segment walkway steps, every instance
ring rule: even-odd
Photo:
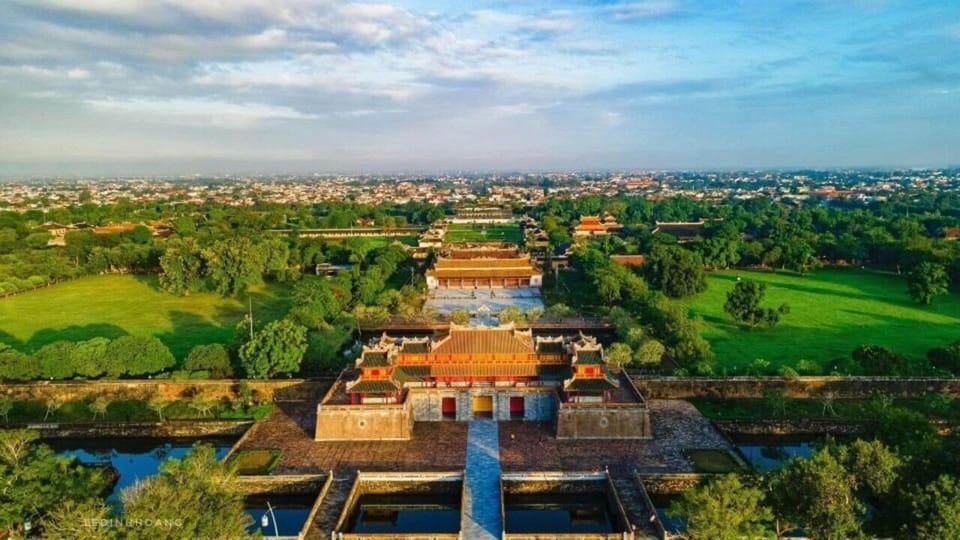
[[[335,477],[311,524],[307,535],[307,539],[324,540],[329,540],[343,509],[345,503],[354,483],[354,474],[349,476]]]
[[[650,520],[651,513],[656,510],[648,507],[647,500],[641,491],[643,489],[635,475],[625,470],[611,471],[609,472],[611,480],[630,523],[636,526],[636,536],[638,540],[644,538],[659,538],[658,531]]]
[[[463,507],[461,516],[461,538],[473,540],[499,540],[502,536],[502,520],[500,500],[500,473],[498,424],[492,420],[474,420],[469,423],[464,484]]]

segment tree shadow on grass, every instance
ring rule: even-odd
[[[7,345],[15,349],[23,350],[25,344],[18,338],[7,332],[0,330],[0,343]]]
[[[33,352],[50,343],[58,341],[83,341],[98,337],[113,339],[128,335],[127,331],[117,325],[100,323],[80,326],[75,325],[62,328],[47,328],[36,332],[20,349],[29,352]]]
[[[220,325],[213,321],[194,313],[179,311],[174,311],[169,314],[172,329],[166,332],[154,334],[167,346],[178,360],[178,364],[182,362],[193,347],[200,344],[221,343],[228,346],[233,338],[233,327]]]

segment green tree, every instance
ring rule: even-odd
[[[255,378],[267,378],[280,374],[289,374],[297,371],[307,347],[307,328],[288,319],[269,322],[263,329],[255,333],[254,338],[241,346],[239,354],[241,365],[248,377]]]
[[[208,417],[213,410],[217,408],[218,404],[217,400],[207,396],[206,394],[199,392],[193,395],[189,403],[189,407],[197,412],[202,417]]]
[[[766,288],[765,284],[747,280],[737,282],[732,290],[727,293],[727,299],[724,305],[724,311],[738,322],[753,327],[760,325],[771,327],[778,323],[781,315],[789,312],[788,306],[784,303],[778,309],[760,307],[764,297]]]
[[[123,336],[111,341],[106,348],[105,359],[109,366],[108,375],[117,376],[124,374],[134,376],[138,376],[156,374],[168,370],[176,365],[176,360],[165,344],[157,338],[152,336]]]
[[[15,402],[12,396],[4,395],[0,397],[0,414],[3,418],[5,423],[9,423],[9,414],[12,410]]]
[[[960,480],[955,476],[941,475],[933,482],[916,490],[909,497],[912,508],[910,523],[904,527],[903,535],[920,540],[938,540],[950,538],[960,538]]]
[[[609,363],[619,367],[629,364],[633,355],[633,351],[630,346],[625,343],[617,342],[607,347],[604,352],[605,359]]]
[[[88,405],[95,421],[98,416],[103,417],[105,416],[111,402],[106,396],[98,396]]]
[[[524,314],[520,309],[514,306],[507,306],[498,313],[497,318],[501,324],[518,323],[524,322]]]
[[[36,379],[40,376],[40,372],[39,365],[28,355],[13,348],[6,344],[0,343],[0,379],[5,380],[11,380],[24,381]]]
[[[449,315],[450,322],[460,325],[465,325],[469,323],[471,317],[468,311],[461,309],[452,311]]]
[[[927,357],[930,363],[934,368],[949,372],[956,375],[960,373],[960,340],[943,347],[936,347],[927,351]]]
[[[770,509],[763,504],[764,495],[760,489],[742,484],[737,474],[728,474],[712,480],[702,486],[687,490],[676,500],[672,502],[668,513],[673,516],[681,516],[686,518],[685,535],[692,540],[737,540],[762,536],[764,529],[764,524],[773,517]]]
[[[661,364],[665,350],[664,345],[659,341],[655,339],[645,339],[635,351],[633,359],[635,364],[643,366],[657,366]]]
[[[184,362],[183,369],[190,371],[205,371],[209,372],[209,376],[216,379],[229,378],[233,377],[233,370],[229,353],[226,347],[221,344],[216,344],[197,345],[190,352]]]
[[[148,408],[152,410],[157,413],[160,422],[164,422],[163,415],[163,411],[172,403],[166,399],[159,395],[155,395],[150,398],[147,404]]]
[[[40,434],[31,430],[15,429],[11,430],[0,430],[0,529],[14,533],[14,537],[23,537],[22,528],[24,521],[29,520],[33,523],[43,525],[49,513],[72,501],[88,501],[99,496],[107,486],[100,469],[84,466],[71,457],[57,456],[44,445],[36,444]],[[49,536],[44,529],[33,533],[40,537]]]
[[[678,246],[672,245],[657,245],[646,258],[643,267],[649,283],[670,297],[677,298],[689,296],[706,290],[707,284],[702,260],[698,254]]]
[[[927,305],[931,304],[934,296],[944,295],[948,293],[949,279],[945,268],[941,265],[928,262],[921,262],[907,275],[907,282],[908,294],[916,301],[922,304]]]
[[[265,263],[264,254],[252,239],[245,237],[238,237],[214,242],[209,248],[203,251],[203,256],[207,271],[216,291],[225,296],[236,295],[246,290],[250,285],[261,282]]]
[[[861,345],[854,350],[850,355],[864,373],[870,375],[903,375],[907,374],[909,367],[908,361],[902,356],[879,345]]]
[[[101,526],[102,523],[107,523],[111,515],[111,509],[101,500],[92,498],[84,500],[67,499],[61,504],[49,509],[40,522],[40,526],[45,536],[49,538],[67,538],[71,540],[107,540],[118,538],[118,531],[108,525]]]
[[[233,470],[224,464],[219,463],[211,445],[197,444],[183,459],[169,459],[161,464],[159,473],[124,490],[120,497],[125,518],[129,520],[149,519],[153,522],[170,525],[145,528],[132,528],[125,533],[130,540],[178,540],[184,538],[255,538],[245,531],[252,521],[244,510],[244,500]]]
[[[173,238],[168,241],[164,253],[160,258],[161,272],[159,276],[159,286],[171,294],[184,295],[200,290],[203,284],[203,260],[201,249],[194,238]]]

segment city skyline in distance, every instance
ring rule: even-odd
[[[70,2],[11,2],[0,32],[0,176],[346,172],[353,173],[479,171],[885,167],[940,167],[958,164],[960,101],[960,5],[949,1],[744,2],[732,7],[693,1],[502,3],[411,2],[350,4],[293,0],[274,2]]]

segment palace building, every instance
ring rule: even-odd
[[[542,286],[542,273],[533,263],[529,256],[520,253],[518,248],[502,245],[487,247],[459,247],[450,249],[447,255],[439,257],[432,268],[426,272],[426,281],[428,289],[470,289],[493,288],[522,288],[531,287],[538,288]]]
[[[602,236],[620,230],[622,227],[612,215],[608,214],[601,220],[600,216],[581,216],[579,223],[573,228],[573,236],[576,237]]]
[[[465,421],[477,418],[490,418],[500,421],[556,421],[558,438],[649,438],[649,414],[642,397],[627,377],[617,375],[607,363],[600,342],[584,335],[542,337],[509,325],[496,327],[451,325],[445,334],[432,337],[403,337],[384,334],[363,347],[354,369],[344,373],[317,408],[316,440],[375,439],[408,439],[415,421]]]

